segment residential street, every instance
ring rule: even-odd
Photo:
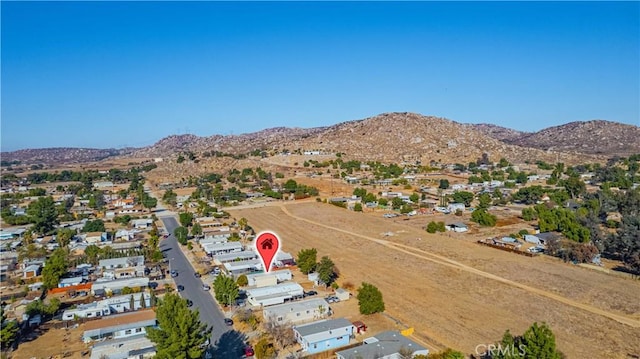
[[[170,269],[178,271],[178,276],[174,278],[175,284],[184,286],[184,291],[180,292],[181,297],[194,301],[192,309],[199,310],[201,321],[212,328],[211,344],[215,347],[211,350],[215,358],[241,358],[245,340],[244,334],[233,330],[224,323],[224,315],[220,310],[211,293],[202,289],[203,283],[201,278],[196,278],[194,268],[180,249],[177,241],[173,233],[179,224],[174,213],[165,210],[159,202],[157,207],[156,214],[162,221],[169,235],[168,239],[163,239],[160,244],[160,248],[169,260]],[[205,283],[212,287],[212,283]]]

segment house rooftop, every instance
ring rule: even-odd
[[[139,322],[146,321],[155,320],[156,314],[153,309],[147,309],[125,314],[115,315],[104,317],[98,320],[90,321],[85,324],[85,331],[100,329],[118,326],[131,324]]]
[[[336,318],[338,319],[324,320],[318,321],[311,323],[303,325],[295,326],[294,328],[300,335],[304,337],[335,330],[350,326],[353,324],[348,320],[344,318]]]
[[[379,358],[389,356],[404,350],[419,351],[426,351],[427,349],[395,331],[387,331],[378,334],[374,338],[370,338],[366,341],[370,344],[365,344],[348,349],[336,352],[338,358],[343,358],[347,359],[354,358]]]
[[[126,359],[132,356],[143,354],[149,351],[155,351],[155,345],[144,334],[124,338],[99,342],[93,345],[91,355],[91,359],[97,359],[105,357],[112,359]]]
[[[287,303],[266,307],[264,308],[265,316],[278,316],[283,315],[287,313],[294,312],[299,312],[307,310],[315,310],[320,307],[327,308],[329,307],[328,303],[323,299],[319,298],[314,298],[305,300]]]

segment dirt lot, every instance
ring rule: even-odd
[[[64,329],[50,329],[41,333],[33,340],[29,342],[25,342],[21,343],[16,351],[11,354],[11,358],[20,359],[37,358],[37,359],[54,357],[72,359],[78,359],[83,358],[82,352],[89,351],[88,346],[82,342],[81,338],[84,330],[84,323],[76,328]],[[68,356],[63,356],[66,352]],[[88,357],[87,354],[84,358]]]
[[[375,284],[384,294],[387,313],[404,324],[416,328],[416,336],[471,353],[478,344],[487,344],[499,340],[506,329],[519,334],[535,321],[548,323],[556,334],[559,348],[570,358],[592,357],[605,358],[626,358],[628,354],[640,355],[640,283],[584,269],[543,257],[524,257],[477,245],[462,235],[431,235],[419,229],[427,222],[428,216],[416,217],[410,221],[384,219],[380,214],[364,214],[351,212],[326,204],[308,203],[283,207],[268,207],[230,211],[234,217],[246,217],[256,230],[270,229],[276,231],[284,242],[283,249],[293,254],[303,248],[316,247],[320,256],[329,255],[339,267],[343,280],[358,284],[363,281]],[[392,231],[392,237],[383,235]]]

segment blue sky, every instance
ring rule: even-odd
[[[640,2],[401,2],[321,2],[309,3],[287,2],[1,2],[1,10],[1,117],[1,150],[47,147],[113,147],[149,145],[168,135],[188,132],[199,135],[239,134],[277,126],[304,127],[324,126],[393,111],[407,111],[445,117],[459,122],[474,123],[487,122],[528,131],[578,120],[603,119],[640,125]]]

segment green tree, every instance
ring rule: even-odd
[[[97,264],[99,255],[103,252],[101,248],[97,246],[92,244],[92,245],[87,246],[84,251],[85,256],[87,257],[87,261],[92,264]]]
[[[57,231],[56,236],[56,240],[58,243],[60,247],[64,247],[68,246],[71,240],[76,233],[76,231],[71,229],[65,228],[59,228]]]
[[[491,195],[490,195],[487,193],[482,193],[478,198],[479,203],[478,205],[478,209],[488,209],[492,202]]]
[[[471,220],[481,225],[481,226],[485,226],[492,227],[496,225],[497,220],[496,216],[491,214],[485,210],[483,209],[479,209],[472,212]]]
[[[354,209],[352,209],[356,212],[361,212],[363,211],[362,204],[358,202],[354,205]]]
[[[187,227],[191,226],[192,223],[194,218],[192,213],[188,212],[183,212],[179,214],[179,221],[182,227]]]
[[[226,305],[224,306],[232,305],[239,296],[239,290],[238,285],[232,278],[225,275],[220,275],[216,277],[213,283],[215,295],[216,300],[221,304]]]
[[[82,229],[82,232],[105,232],[106,228],[104,223],[101,219],[97,219],[95,220],[86,222]]]
[[[156,344],[156,358],[161,359],[172,359],[176,358],[187,359],[197,359],[202,358],[204,354],[204,350],[203,346],[210,335],[211,330],[199,320],[199,313],[197,310],[193,311],[188,308],[186,300],[173,293],[168,293],[160,300],[156,310],[156,315],[158,327],[147,328],[147,337]]]
[[[298,253],[297,260],[298,267],[303,274],[307,274],[311,272],[315,269],[316,265],[317,257],[317,251],[314,247],[310,249],[303,249]]]
[[[44,267],[42,271],[43,281],[43,285],[48,289],[57,288],[59,281],[60,277],[66,273],[68,265],[67,255],[66,251],[62,248],[57,248],[47,260]]]
[[[27,209],[27,214],[33,223],[32,229],[35,233],[45,234],[53,230],[58,223],[59,223],[57,219],[58,214],[52,196],[41,197],[30,204]]]
[[[419,194],[414,192],[414,193],[411,194],[409,198],[413,203],[417,203],[420,199],[420,198]]]
[[[449,180],[445,179],[441,179],[439,182],[439,187],[437,188],[444,189],[448,189],[450,186]]]
[[[151,210],[151,209],[156,207],[157,205],[157,199],[148,195],[149,194],[144,193],[142,197],[141,203],[143,207],[147,209],[147,210]]]
[[[336,273],[335,266],[334,262],[327,256],[323,256],[318,264],[317,269],[318,274],[320,280],[328,286],[335,280]]]
[[[556,348],[555,336],[551,329],[544,322],[540,325],[536,322],[521,336],[521,343],[524,347],[525,355],[524,357],[528,359],[558,359],[562,358],[562,355]]]
[[[180,244],[185,245],[187,244],[188,234],[188,229],[184,227],[180,226],[182,227],[178,227],[174,230],[174,234],[177,240]]]
[[[426,230],[428,233],[432,233],[432,234],[437,232],[438,228],[438,226],[436,222],[432,221],[428,223]]]
[[[200,224],[196,222],[197,223],[194,223],[191,229],[191,235],[195,237],[200,236],[201,236],[203,232]]]
[[[19,328],[16,321],[7,321],[6,316],[4,310],[4,306],[0,306],[0,346],[4,349],[8,348],[10,344],[14,341],[19,330]]]
[[[586,187],[585,183],[581,180],[579,176],[572,176],[562,182],[565,189],[569,194],[571,198],[575,198],[582,194],[586,192]]]
[[[139,304],[140,308],[147,308],[146,301],[144,295],[144,293],[141,293],[139,300]]]
[[[271,359],[275,358],[277,354],[275,349],[272,343],[271,344],[266,338],[262,337],[256,344],[254,348],[254,352],[256,359]]]
[[[162,198],[163,202],[164,202],[172,206],[175,206],[177,203],[177,195],[173,190],[169,189],[165,191]]]
[[[289,180],[285,182],[284,187],[285,191],[292,193],[296,192],[298,185],[296,181],[292,179],[289,179]]]
[[[366,314],[366,315],[384,311],[385,307],[383,299],[382,294],[378,288],[371,284],[363,282],[361,286],[358,290],[357,298],[359,303],[359,310],[361,314]]]
[[[458,191],[454,193],[453,192],[452,199],[455,203],[464,203],[465,206],[468,207],[470,206],[472,201],[474,198],[474,194],[470,192],[464,191]]]
[[[238,220],[238,225],[241,230],[246,230],[248,225],[248,220],[245,218],[243,217]]]
[[[243,274],[238,277],[236,282],[239,287],[243,287],[248,285],[248,279],[246,275]]]
[[[392,208],[397,210],[399,209],[403,206],[404,202],[401,198],[397,197],[394,197],[392,200]]]
[[[388,203],[388,200],[385,198],[381,198],[378,200],[378,204],[381,206],[386,207]]]

